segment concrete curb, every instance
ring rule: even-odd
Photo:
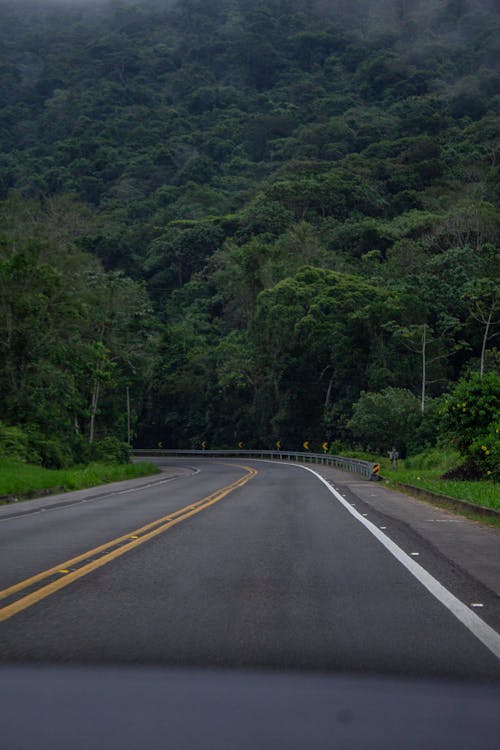
[[[423,498],[436,505],[447,508],[458,508],[467,511],[476,515],[496,518],[500,518],[500,512],[492,508],[473,504],[466,501],[435,493],[429,490],[398,482],[394,482],[393,485],[395,488],[399,488],[418,498]]]
[[[22,493],[19,493],[15,495],[6,495],[0,496],[0,505],[5,504],[10,504],[22,501],[44,497],[65,492],[65,488],[61,486],[60,486],[38,490],[33,490]]]

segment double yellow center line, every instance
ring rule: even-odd
[[[6,620],[113,560],[166,531],[170,528],[198,513],[221,500],[236,489],[244,485],[258,473],[255,469],[245,466],[238,466],[247,472],[243,477],[196,502],[171,513],[125,535],[118,537],[62,563],[39,573],[0,591],[0,600],[15,598],[15,600],[0,608],[0,622]]]

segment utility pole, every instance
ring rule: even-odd
[[[131,442],[131,421],[130,398],[130,391],[129,386],[126,386],[126,393],[127,415],[127,442],[130,446]]]

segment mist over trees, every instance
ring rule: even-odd
[[[203,441],[212,446],[298,446],[305,440],[383,449],[365,426],[369,408],[382,414],[393,413],[401,431],[401,447],[415,451],[434,442],[442,430],[438,416],[441,396],[475,373],[493,383],[499,365],[498,232],[499,19],[494,3],[481,0],[255,0],[186,0],[177,3],[158,0],[3,0],[0,4],[0,343],[0,420],[28,431],[47,462],[78,459],[91,443],[112,436],[124,440],[130,418],[136,444],[196,447]],[[65,443],[64,455],[44,445],[48,439]]]

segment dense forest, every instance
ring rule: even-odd
[[[47,466],[81,459],[113,437],[140,446],[191,447],[274,446],[295,449],[306,439],[314,449],[326,440],[337,451],[347,446],[386,452],[394,441],[402,453],[415,452],[449,435],[491,476],[499,443],[499,333],[498,166],[500,24],[493,0],[152,0],[0,0],[0,417],[5,441],[17,430]]]

